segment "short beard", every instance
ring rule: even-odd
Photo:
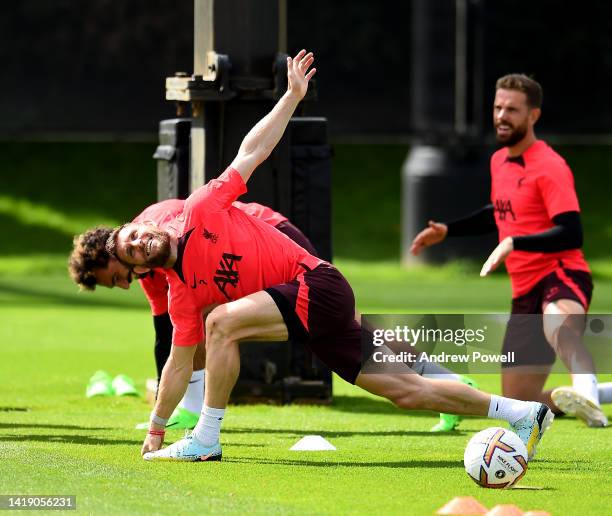
[[[500,137],[496,131],[496,138],[497,142],[503,146],[507,147],[511,147],[517,144],[525,138],[527,131],[527,125],[520,127],[513,130],[508,137]]]
[[[145,266],[151,268],[161,268],[168,262],[171,252],[170,237],[167,232],[159,230],[150,230],[155,236],[159,243],[158,250],[153,256],[148,257]]]

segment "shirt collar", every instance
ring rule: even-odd
[[[512,157],[508,156],[506,157],[505,162],[514,163],[519,165],[523,168],[525,168],[525,161],[523,155],[518,155],[520,156]]]

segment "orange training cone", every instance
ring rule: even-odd
[[[487,508],[481,504],[478,500],[473,497],[469,496],[467,497],[456,497],[454,498],[437,511],[437,514],[444,515],[461,515],[465,516],[478,515],[483,515],[487,512]]]

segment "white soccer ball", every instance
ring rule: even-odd
[[[482,487],[491,488],[507,488],[517,483],[526,474],[528,457],[526,447],[520,438],[512,431],[499,427],[491,427],[475,434],[467,444],[464,455],[464,463],[465,469],[470,478]]]

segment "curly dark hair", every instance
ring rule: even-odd
[[[81,287],[81,289],[93,291],[95,289],[97,281],[94,270],[107,267],[109,262],[110,256],[106,248],[106,243],[113,229],[108,227],[98,226],[74,238],[74,248],[69,258],[68,265],[68,270],[73,281]]]
[[[117,256],[117,241],[119,232],[126,226],[130,223],[126,223],[113,229],[109,234],[105,243],[105,248],[107,252],[110,256],[113,256],[123,263]]]

